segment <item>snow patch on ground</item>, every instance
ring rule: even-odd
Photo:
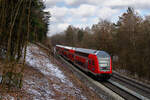
[[[4,99],[7,100],[15,100],[14,97],[10,96],[11,95],[8,95],[4,96]]]
[[[34,89],[29,88],[28,91],[28,92],[37,96],[41,96],[41,94],[37,91]]]
[[[34,100],[45,100],[40,98],[45,97],[46,97],[46,100],[52,100],[52,96],[56,95],[54,94],[56,93],[52,90],[49,90],[53,88],[56,91],[60,92],[64,94],[65,92],[65,94],[77,97],[78,99],[87,100],[87,98],[81,94],[81,93],[80,89],[77,89],[73,84],[64,74],[56,65],[52,64],[49,58],[44,52],[40,51],[40,50],[37,46],[33,45],[29,45],[31,46],[28,46],[27,51],[26,61],[28,64],[36,69],[38,69],[43,75],[48,76],[49,79],[53,81],[53,83],[52,84],[48,84],[48,81],[43,79],[36,80],[36,82],[34,82],[31,80],[25,80],[25,82],[29,84],[28,93],[32,94],[36,95],[35,96]],[[45,85],[39,85],[41,81],[42,82],[45,81],[44,84]],[[39,92],[38,90],[39,88]],[[42,89],[42,93],[41,91]]]
[[[28,84],[26,91],[30,94],[34,95],[34,96],[33,100],[37,100],[35,99],[42,100],[49,100],[53,95],[54,97],[54,93],[51,89],[51,86],[49,85],[47,80],[45,79],[38,79],[33,76],[30,77],[32,78],[24,81]],[[33,81],[34,79],[34,83]],[[46,98],[48,99],[45,99]]]
[[[32,47],[33,50],[34,48],[34,52],[32,49],[31,51],[31,47],[28,47],[27,49],[27,53],[26,62],[30,64],[32,66],[37,68],[45,75],[51,75],[56,77],[60,79],[61,82],[65,83],[71,87],[73,87],[73,86],[72,82],[69,81],[60,69],[56,66],[52,64],[47,55],[42,52],[39,52],[39,48],[38,48],[34,46],[35,47]],[[41,57],[36,57],[38,56],[33,53],[35,53],[41,55],[43,56]]]

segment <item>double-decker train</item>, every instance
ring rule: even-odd
[[[101,79],[103,80],[107,80],[111,77],[112,71],[112,63],[110,55],[104,51],[94,50],[90,49],[78,48],[66,46],[58,45],[56,45],[55,50],[55,51],[58,55],[62,56],[73,63],[74,64],[84,71],[88,73],[90,73],[96,77],[97,78],[101,80]]]

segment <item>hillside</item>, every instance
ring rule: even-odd
[[[96,95],[92,89],[88,88],[82,83],[68,70],[63,68],[61,68],[66,66],[61,66],[59,62],[51,57],[50,57],[42,50],[38,47],[34,45],[30,45],[29,47],[28,45],[26,61],[27,63],[25,69],[23,73],[24,74],[23,81],[23,87],[21,90],[13,92],[13,91],[8,92],[7,90],[6,92],[2,91],[0,92],[2,100],[47,100],[51,100],[49,99],[56,100],[92,100],[92,99],[96,100],[100,100],[100,98]]]

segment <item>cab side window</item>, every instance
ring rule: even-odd
[[[93,67],[95,64],[93,59],[92,62]]]
[[[95,65],[94,60],[89,60],[89,64],[91,65]]]
[[[89,60],[89,64],[91,65],[91,60]]]

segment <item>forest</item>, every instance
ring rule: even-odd
[[[75,47],[89,48],[90,49],[103,50],[109,53],[111,56],[113,60],[113,69],[116,70],[120,69],[121,70],[126,71],[129,73],[128,74],[149,80],[150,80],[150,29],[150,16],[145,16],[143,17],[139,14],[132,8],[128,7],[127,11],[125,12],[121,15],[116,23],[112,23],[111,21],[105,20],[100,20],[97,24],[93,24],[91,28],[87,27],[85,29],[81,28],[77,28],[73,26],[70,25],[64,32],[54,35],[50,37],[51,43],[54,47],[57,43],[58,44]]]
[[[8,85],[6,86],[10,87],[14,87],[21,88],[22,84],[22,77],[23,77],[22,73],[24,69],[27,47],[29,43],[36,42],[41,42],[47,38],[47,34],[49,22],[50,15],[48,12],[44,12],[45,5],[44,5],[42,0],[0,0],[0,62],[1,68],[0,68],[2,76],[2,86]]]

